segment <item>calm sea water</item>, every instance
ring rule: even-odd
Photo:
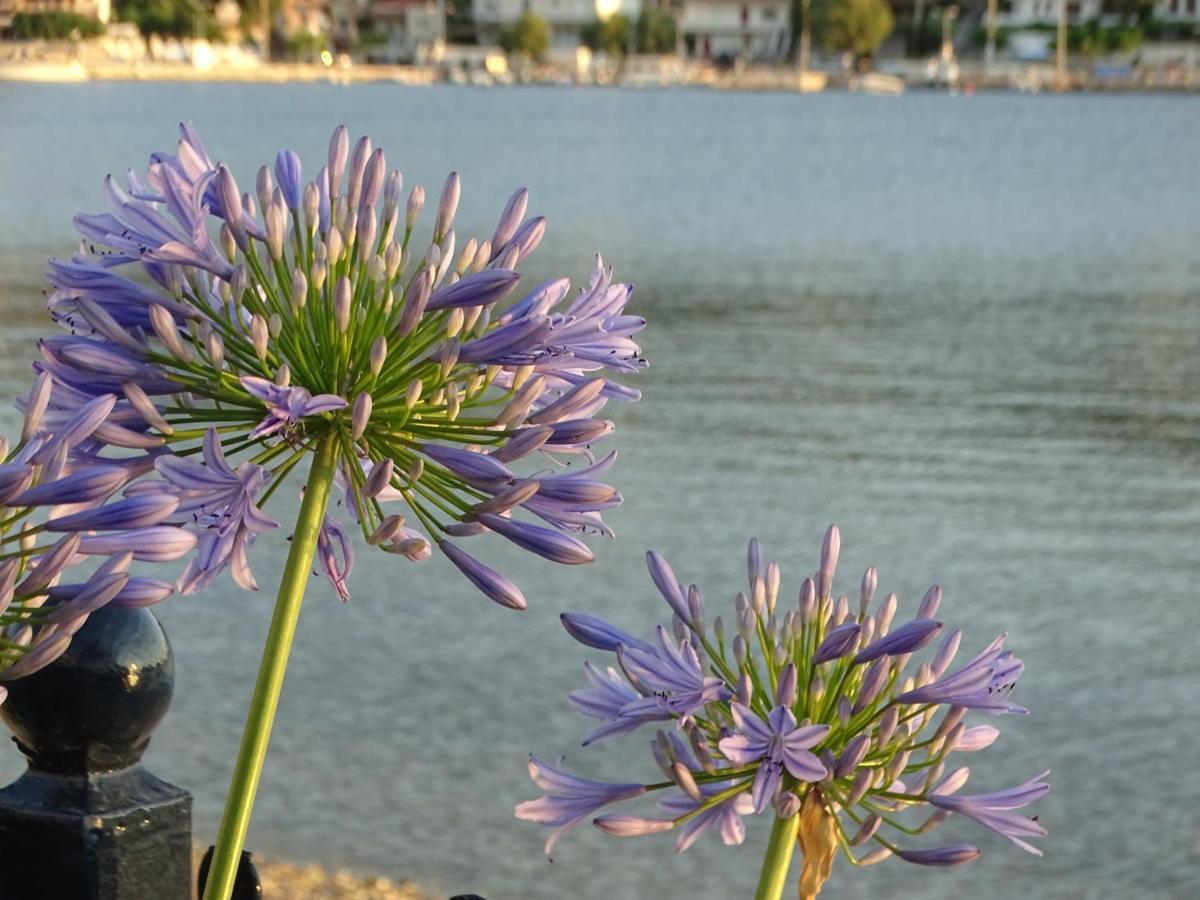
[[[1192,898],[1200,868],[1200,780],[1193,765],[1200,718],[1200,556],[1200,205],[1194,191],[1200,100],[1148,97],[909,96],[901,98],[586,91],[140,85],[0,86],[0,376],[16,391],[42,325],[39,289],[44,256],[70,252],[72,211],[99,208],[100,179],[172,144],[177,120],[194,120],[214,153],[248,174],[285,144],[318,159],[334,123],[370,131],[408,175],[434,189],[450,167],[465,173],[460,234],[488,232],[509,190],[523,182],[553,226],[528,276],[587,273],[596,249],[637,287],[636,309],[647,316],[645,401],[619,411],[617,481],[628,500],[610,519],[620,534],[584,569],[558,569],[488,548],[526,587],[532,610],[518,616],[483,601],[439,559],[420,566],[362,553],[348,606],[318,586],[307,602],[249,843],[263,853],[361,868],[499,900],[518,898],[748,897],[768,830],[759,821],[741,850],[707,840],[680,858],[667,836],[621,842],[580,827],[546,863],[541,828],[511,819],[513,803],[536,794],[524,776],[525,754],[567,755],[580,770],[622,781],[655,777],[642,740],[581,752],[584,727],[563,696],[581,683],[581,654],[556,623],[563,609],[594,610],[631,628],[647,629],[663,615],[640,558],[656,547],[715,604],[741,587],[745,538],[756,533],[783,566],[789,594],[814,566],[822,530],[833,520],[844,529],[844,591],[870,562],[910,609],[930,582],[945,585],[945,609],[978,647],[1003,628],[1028,666],[1018,696],[1035,714],[1004,724],[1002,741],[974,762],[979,790],[1007,786],[1050,766],[1055,789],[1038,811],[1051,833],[1040,861],[971,827],[942,829],[981,842],[987,854],[970,868],[937,873],[893,862],[849,876],[841,862],[823,897]],[[178,696],[146,759],[157,773],[195,791],[197,839],[213,835],[271,602],[224,584],[204,596],[171,600],[160,612],[178,651]],[[283,547],[259,544],[260,582],[277,580]],[[0,753],[0,776],[15,776],[22,764],[14,748]]]

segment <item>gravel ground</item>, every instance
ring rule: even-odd
[[[382,877],[365,876],[345,870],[329,871],[315,864],[302,865],[255,858],[255,865],[261,879],[263,890],[263,900],[433,900],[432,895],[424,893],[412,882],[398,882]],[[198,847],[194,855],[197,868],[204,851]]]

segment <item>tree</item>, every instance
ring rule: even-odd
[[[825,34],[826,42],[830,49],[850,52],[859,60],[870,58],[894,28],[894,19],[890,8],[884,0],[836,0],[829,11]]]
[[[581,41],[592,50],[602,52],[613,57],[624,56],[628,50],[630,36],[633,26],[632,22],[624,15],[617,13],[604,20],[597,20],[581,29]]]
[[[525,12],[511,28],[504,29],[499,36],[500,47],[510,54],[516,54],[528,59],[541,59],[550,45],[550,31],[545,21],[532,12]]]
[[[66,11],[52,11],[48,12],[15,12],[10,27],[14,38],[23,40],[34,39],[61,40],[66,39],[95,37],[103,33],[103,26],[98,20]]]
[[[676,22],[674,16],[667,10],[645,6],[636,24],[636,41],[639,52],[651,54],[660,54],[673,53],[676,48]]]

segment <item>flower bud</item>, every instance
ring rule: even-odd
[[[406,292],[400,320],[395,329],[396,334],[401,337],[407,336],[416,326],[425,311],[432,289],[432,273],[426,268],[419,273]]]
[[[227,223],[222,223],[218,230],[218,237],[221,253],[227,261],[233,262],[236,257],[237,249],[236,240],[234,235]]]
[[[410,383],[406,391],[405,400],[406,408],[410,410],[416,405],[423,392],[423,384],[421,379],[416,379]]]
[[[403,258],[403,253],[401,245],[394,241],[390,241],[387,245],[384,253],[385,271],[386,276],[389,282],[395,279],[396,275],[400,268]]]
[[[38,376],[30,390],[27,401],[24,422],[21,435],[21,442],[26,443],[36,434],[49,403],[53,386],[53,380],[49,372],[43,371]]]
[[[876,733],[876,740],[878,749],[883,749],[890,741],[896,730],[899,719],[899,713],[897,707],[893,706],[887,709],[880,718]]]
[[[767,563],[765,580],[767,607],[769,612],[773,613],[776,607],[778,598],[781,581],[781,573],[779,565],[774,561]]]
[[[272,260],[280,260],[283,255],[283,247],[286,235],[287,210],[282,198],[276,189],[276,195],[264,210],[264,220],[266,236],[266,243]]]
[[[373,465],[363,487],[362,494],[368,498],[373,498],[379,495],[384,489],[390,485],[394,471],[395,465],[393,459],[386,458]]]
[[[381,148],[377,148],[371,155],[365,167],[362,192],[358,204],[360,208],[374,207],[383,188],[386,172],[386,162],[384,153]]]
[[[830,525],[823,539],[819,571],[817,581],[817,593],[820,598],[829,597],[840,551],[840,533],[836,525]]]
[[[343,276],[338,281],[335,287],[334,302],[334,319],[337,330],[340,334],[346,334],[349,328],[351,313],[352,287],[348,277]]]
[[[928,589],[923,597],[917,612],[916,618],[921,619],[928,619],[933,617],[936,613],[940,605],[942,594],[942,590],[939,585],[934,585]]]
[[[865,796],[871,785],[873,774],[872,769],[861,769],[855,777],[850,791],[846,799],[846,806],[851,807],[857,804]]]
[[[412,188],[407,202],[406,215],[406,230],[411,231],[415,224],[424,204],[425,198],[425,193],[422,185],[416,185]]]
[[[165,308],[157,304],[150,304],[149,315],[152,327],[159,339],[170,353],[176,358],[184,362],[191,362],[193,358],[190,348],[184,345],[174,318]]]
[[[802,803],[801,799],[794,793],[790,791],[784,791],[777,796],[774,802],[777,815],[779,819],[790,819],[798,813],[801,807]]]
[[[802,584],[799,597],[799,607],[802,624],[806,626],[813,620],[816,608],[815,593],[815,584],[811,578],[806,578]]]
[[[268,349],[269,333],[268,324],[261,314],[256,313],[251,317],[250,326],[250,341],[260,362],[265,361]]]
[[[403,184],[402,174],[397,170],[392,170],[385,179],[383,194],[384,198],[383,211],[385,220],[393,220],[397,215]]]
[[[356,397],[353,404],[350,436],[352,441],[357,441],[363,435],[370,420],[373,406],[372,396],[364,391]]]
[[[319,226],[320,204],[320,190],[316,184],[310,182],[304,188],[302,201],[304,220],[310,236],[315,234]]]
[[[749,708],[751,704],[754,690],[752,679],[748,672],[743,672],[738,679],[734,699],[743,706]]]
[[[878,576],[875,566],[869,566],[866,570],[863,577],[860,588],[860,617],[865,616],[871,600],[876,589]]]
[[[291,373],[290,366],[287,362],[283,362],[278,368],[275,375],[274,382],[278,387],[286,387],[290,385]]]
[[[851,846],[857,846],[863,844],[873,836],[882,823],[882,819],[877,815],[872,814],[865,819],[854,835],[850,838],[849,842]]]
[[[344,246],[344,240],[341,231],[336,227],[331,227],[326,235],[325,242],[327,262],[330,267],[335,266],[340,260]]]
[[[275,187],[274,181],[270,169],[263,165],[259,170],[256,182],[256,192],[259,204],[264,210],[269,206]]]
[[[671,773],[672,779],[681,790],[695,802],[699,803],[703,801],[703,797],[695,781],[693,774],[682,762],[676,761],[671,767]]]
[[[876,635],[877,639],[887,634],[898,607],[898,599],[896,593],[889,593],[882,602],[876,616]]]
[[[174,430],[162,415],[160,411],[141,387],[132,380],[123,384],[123,391],[128,401],[148,425],[155,428],[161,433],[167,435],[173,434]]]
[[[301,269],[296,268],[293,273],[291,282],[290,301],[293,310],[297,312],[304,308],[307,301],[308,285],[308,280]]]
[[[480,244],[478,248],[474,259],[470,267],[471,272],[483,271],[491,257],[492,243],[484,239]]]
[[[779,675],[776,692],[776,705],[790,708],[795,704],[797,695],[797,670],[794,663],[788,663],[783,669]]]
[[[370,371],[373,377],[378,377],[382,369],[387,357],[388,347],[386,337],[380,334],[374,341],[369,352],[369,365]]]
[[[356,143],[351,157],[346,192],[349,207],[354,208],[359,205],[367,164],[372,152],[372,143],[369,137],[364,136]]]
[[[368,545],[377,546],[388,542],[398,534],[404,525],[404,517],[397,515],[390,515],[382,520],[380,525],[367,539]]]
[[[375,210],[368,208],[363,208],[357,219],[356,228],[356,234],[359,263],[364,265],[375,252],[375,243],[377,231],[377,224]]]
[[[448,230],[454,217],[460,197],[461,185],[460,177],[457,172],[451,172],[444,185],[440,200],[434,228],[435,240],[439,240]]]
[[[328,173],[330,194],[338,194],[349,151],[348,133],[345,125],[339,125],[331,137],[328,154]]]
[[[271,314],[267,321],[269,333],[272,338],[277,338],[282,331],[283,323],[282,316],[276,312]]]
[[[613,836],[624,837],[641,836],[658,833],[672,829],[675,823],[669,819],[657,819],[640,817],[629,814],[607,814],[596,817],[593,821],[594,826],[606,833]]]

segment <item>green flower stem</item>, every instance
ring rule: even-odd
[[[254,798],[260,778],[305,589],[311,568],[336,466],[336,438],[332,434],[322,439],[317,447],[278,594],[216,843],[212,865],[203,900],[229,900],[249,823]]]
[[[772,829],[754,900],[779,900],[782,896],[787,880],[792,859],[797,843],[800,821],[800,815],[796,814],[787,819],[777,817]]]

